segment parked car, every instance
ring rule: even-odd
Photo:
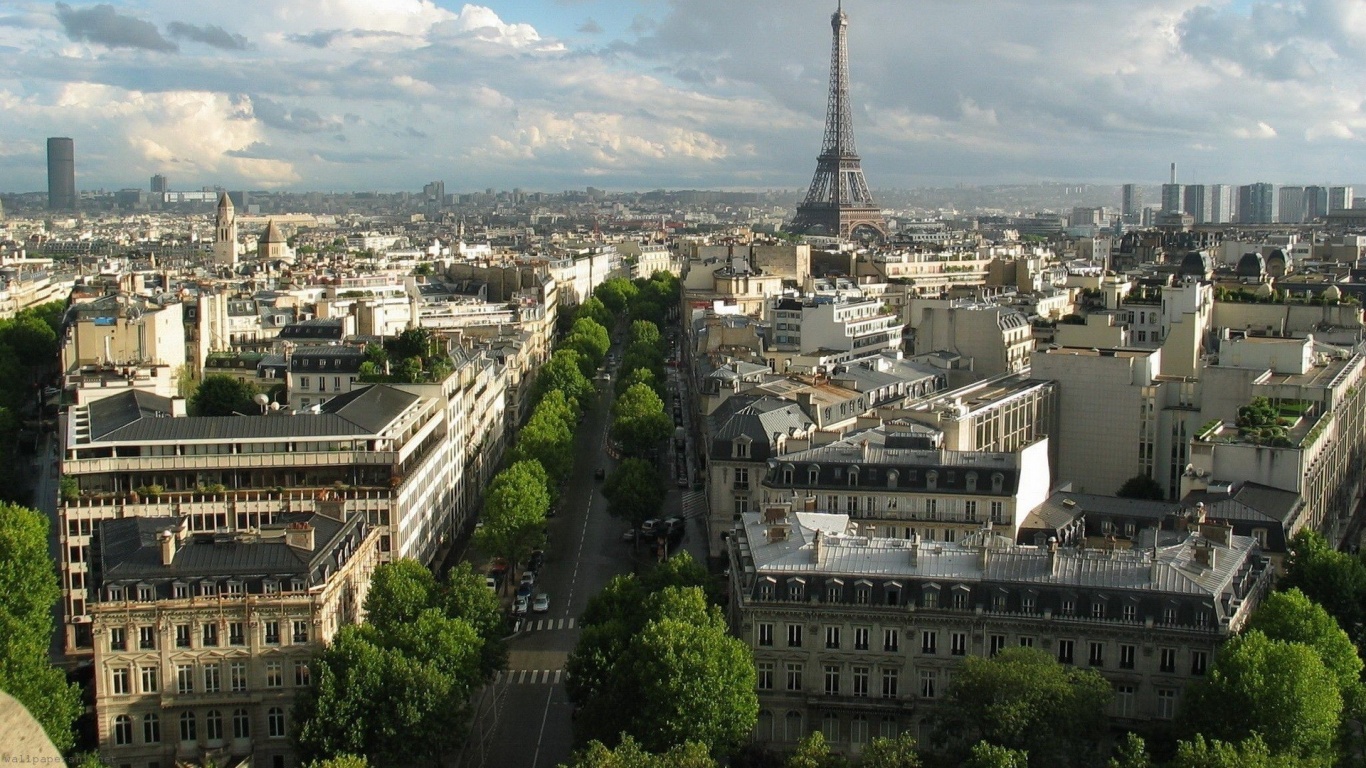
[[[520,595],[516,598],[512,612],[516,615],[524,615],[528,612],[529,602],[529,597]]]
[[[527,570],[523,572],[520,581],[520,585],[532,586],[536,583],[537,575],[534,570]]]
[[[516,595],[517,598],[524,598],[529,600],[533,591],[533,587],[531,584],[523,583],[518,588]]]
[[[605,468],[600,466],[595,470],[595,480],[601,481],[605,479]]]
[[[531,610],[536,613],[545,613],[549,611],[550,605],[548,595],[544,593],[540,593],[536,595],[532,604]]]
[[[621,539],[624,542],[629,543],[634,542],[637,534],[635,529],[628,529],[622,534]]]
[[[493,575],[500,577],[507,572],[508,566],[506,560],[503,558],[495,558],[491,563],[488,572]]]
[[[544,550],[533,550],[533,551],[528,561],[527,568],[532,571],[539,572],[544,562]]]
[[[497,590],[498,586],[498,579],[491,575],[486,575],[485,583],[488,588],[492,590]]]
[[[660,521],[656,519],[646,519],[641,526],[641,533],[646,536],[652,536],[656,534],[656,528],[659,524]]]

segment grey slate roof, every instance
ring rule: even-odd
[[[158,413],[169,415],[172,411],[171,399],[138,390],[131,390],[126,392],[90,403],[88,407],[91,428],[90,432],[92,441],[101,439],[110,433],[144,418],[155,418]]]

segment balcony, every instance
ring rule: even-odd
[[[143,471],[152,472],[182,470],[234,470],[260,468],[301,468],[315,466],[385,465],[394,463],[395,454],[391,452],[348,451],[270,453],[262,454],[246,453],[185,456],[157,456],[115,457],[84,459],[67,459],[62,464],[62,473],[69,475]]]

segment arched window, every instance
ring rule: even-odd
[[[1004,475],[998,472],[992,474],[992,491],[998,493],[1002,491],[1004,482]]]
[[[235,709],[232,716],[233,726],[233,737],[236,739],[245,739],[250,738],[250,719],[246,709]]]
[[[895,488],[897,485],[899,477],[899,473],[895,470],[889,470],[887,474],[887,488]]]
[[[184,712],[179,716],[180,742],[193,742],[197,740],[197,724],[194,712]]]
[[[977,481],[978,477],[976,472],[970,472],[972,471],[966,473],[965,477],[966,485],[966,490],[970,492],[975,492],[977,489]]]
[[[144,742],[150,744],[160,743],[160,736],[159,715],[155,714],[148,714],[143,717],[144,737]]]
[[[114,721],[114,738],[116,746],[124,746],[133,744],[133,726],[131,718],[127,715],[118,715]]]
[[[931,470],[926,473],[927,490],[936,490],[937,488],[938,472]]]
[[[803,737],[803,723],[801,713],[796,711],[789,711],[785,717],[785,725],[784,740],[793,743],[800,741]]]
[[[223,721],[221,712],[217,710],[209,710],[206,714],[206,739],[210,742],[217,742],[222,740],[223,736]]]
[[[277,707],[271,707],[268,712],[268,732],[270,737],[275,738],[283,738],[286,734],[284,709]]]
[[[819,465],[813,464],[808,467],[808,485],[817,485],[819,480],[819,474],[820,470]]]
[[[756,732],[756,740],[763,742],[772,741],[774,736],[773,730],[774,720],[772,713],[767,710],[760,710]]]
[[[856,486],[858,483],[859,468],[856,466],[851,466],[848,471],[848,486]]]

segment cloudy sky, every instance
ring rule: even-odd
[[[809,181],[823,125],[832,0],[483,0],[482,4],[424,0],[116,0],[106,3],[0,0],[0,191],[45,190],[44,137],[61,134],[75,138],[80,188],[144,186],[152,173],[165,172],[176,190],[216,184],[236,188],[416,190],[429,179],[445,180],[448,191],[495,188],[801,188]],[[1326,183],[1366,179],[1366,2],[1351,0],[848,0],[855,127],[867,177],[874,188],[1033,181],[1160,182],[1176,160],[1182,181]]]

